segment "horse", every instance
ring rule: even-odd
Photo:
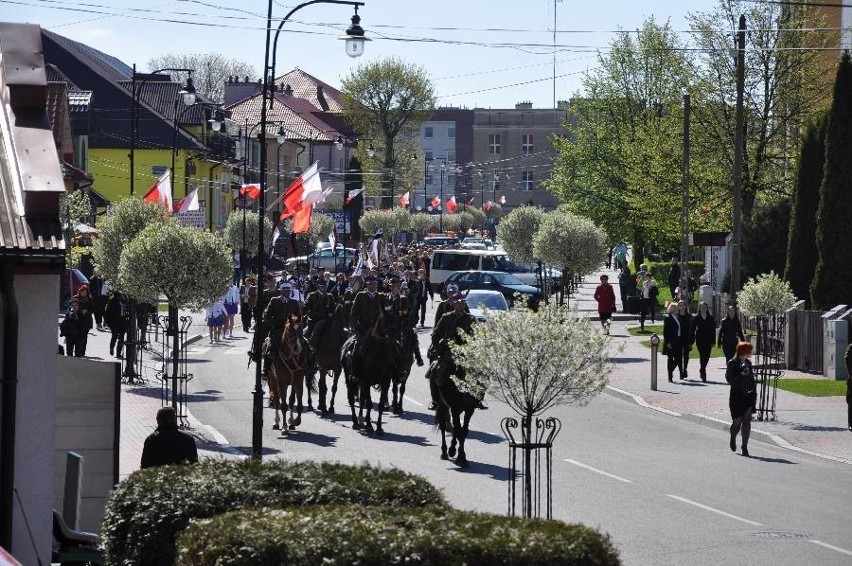
[[[440,428],[442,437],[441,454],[441,460],[448,460],[454,456],[456,464],[463,468],[468,467],[468,463],[464,446],[471,418],[479,403],[479,399],[467,392],[460,390],[450,375],[456,375],[458,379],[464,380],[464,371],[454,364],[447,353],[431,364],[427,375],[429,379],[432,398],[436,405],[435,420],[436,427]],[[452,425],[452,437],[449,449],[446,440],[446,432],[448,425]],[[458,453],[456,456],[456,447],[458,443]]]
[[[380,435],[384,433],[382,425],[383,406],[386,402],[392,374],[396,371],[395,348],[394,342],[385,335],[378,332],[378,320],[371,330],[364,338],[366,341],[363,358],[358,352],[360,346],[356,347],[353,340],[348,340],[342,348],[341,359],[346,379],[348,397],[354,431],[363,428],[369,433],[373,432],[371,421],[372,402],[370,388],[375,387],[381,392],[378,407],[378,416],[375,432]],[[358,392],[359,412],[357,416],[355,410],[355,398]],[[364,414],[366,409],[366,419]]]
[[[343,369],[340,353],[343,345],[347,337],[347,333],[344,327],[344,309],[342,305],[337,305],[332,316],[327,325],[324,333],[319,342],[315,357],[316,363],[319,369],[319,398],[318,409],[323,415],[334,412],[334,401],[337,390],[338,381]],[[331,395],[327,406],[326,401],[328,389],[326,381],[327,375],[332,377]]]
[[[288,427],[292,430],[301,424],[301,415],[303,410],[302,397],[304,382],[307,372],[307,353],[303,344],[299,337],[296,324],[291,318],[286,323],[277,348],[270,352],[270,341],[265,341],[264,346],[264,355],[271,355],[272,363],[266,376],[275,413],[273,430],[281,429],[279,418],[279,409],[282,414],[282,419],[286,424],[285,433]],[[315,390],[315,385],[311,379],[308,389]],[[289,404],[287,402],[287,392],[289,386],[290,390]],[[294,406],[299,410],[294,418]],[[288,420],[287,415],[288,408],[290,413]]]
[[[406,328],[402,333],[396,370],[392,375],[392,401],[390,408],[393,414],[399,415],[403,414],[403,399],[408,378],[415,359],[415,350],[420,348],[416,334],[412,328]],[[422,360],[418,363],[422,366]]]

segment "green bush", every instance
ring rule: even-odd
[[[342,507],[325,506],[311,508],[257,509],[238,511],[203,520],[195,520],[180,535],[178,542],[178,565],[306,565],[399,564],[442,565],[616,565],[621,562],[608,536],[588,527],[556,521],[532,520],[438,508],[427,509]]]
[[[646,261],[645,264],[659,285],[663,286],[667,286],[668,275],[671,267],[671,262],[670,260],[666,262],[656,262]],[[697,282],[700,277],[705,272],[704,263],[699,261],[690,261],[688,264],[691,275],[695,278]]]
[[[336,504],[407,506],[447,506],[444,497],[435,487],[420,477],[393,469],[325,463],[275,461],[271,462],[207,460],[191,466],[171,466],[139,470],[118,485],[108,501],[102,528],[107,564],[173,564],[175,560],[175,538],[193,518],[206,518],[230,511],[246,508]]]

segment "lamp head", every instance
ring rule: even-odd
[[[280,126],[278,131],[277,134],[277,141],[279,145],[281,145],[286,141],[287,137],[286,132],[283,127],[284,126]]]
[[[367,155],[371,158],[375,156],[375,149],[372,143],[373,142],[371,142],[367,149]]]
[[[224,113],[220,110],[216,110],[211,120],[210,119],[211,129],[215,132],[220,132],[224,123]]]
[[[345,41],[347,55],[354,58],[361,56],[364,51],[366,42],[371,40],[365,37],[363,28],[360,25],[361,18],[357,13],[357,6],[355,6],[355,13],[352,17],[350,27],[346,30],[346,34],[338,39]]]
[[[196,90],[193,83],[191,76],[187,78],[186,84],[182,90],[178,93],[181,95],[184,105],[189,106],[193,105],[196,101]]]
[[[334,143],[335,147],[339,151],[343,149],[344,141],[342,135],[338,135]]]

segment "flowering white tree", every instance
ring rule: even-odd
[[[579,316],[576,309],[570,310],[544,303],[537,311],[521,308],[490,316],[488,323],[475,325],[473,335],[462,345],[451,344],[456,363],[465,369],[469,379],[463,382],[457,380],[457,386],[475,395],[487,392],[506,403],[525,419],[531,419],[551,407],[563,404],[585,405],[606,386],[611,369],[609,340],[589,318]]]
[[[69,226],[70,230],[76,233],[77,223],[86,221],[92,213],[92,207],[87,193],[82,188],[74,191],[63,194],[60,198],[60,219],[63,224]]]
[[[258,229],[259,219],[258,213],[241,209],[232,211],[226,220],[223,236],[226,244],[235,250],[245,250],[250,257],[256,255],[259,241],[259,233]],[[271,220],[265,216],[263,232],[265,253],[269,253],[272,244],[271,235],[273,228]]]
[[[513,210],[501,220],[497,228],[497,236],[507,254],[514,260],[520,262],[532,262],[540,259],[535,256],[533,246],[533,239],[545,215],[541,208],[532,206],[524,206]]]
[[[359,222],[361,228],[364,233],[364,237],[370,237],[380,230],[385,234],[389,234],[393,232],[395,227],[395,220],[388,210],[369,210],[364,212]]]
[[[160,205],[148,203],[138,198],[127,198],[114,203],[111,212],[99,225],[99,236],[94,245],[93,253],[97,268],[104,278],[110,281],[113,286],[134,296],[130,291],[121,287],[119,280],[119,263],[123,249],[144,229],[151,224],[164,222],[163,210]]]
[[[432,229],[437,229],[439,222],[439,217],[436,215],[431,215],[424,213],[416,213],[411,215],[410,224],[411,229],[417,233],[418,237]]]
[[[320,213],[312,213],[311,225],[307,233],[308,245],[308,249],[313,250],[319,242],[327,240],[329,235],[334,227],[335,223],[332,216]]]
[[[746,316],[768,317],[782,313],[789,309],[796,302],[796,298],[788,282],[783,280],[771,270],[768,274],[763,274],[749,280],[737,296],[737,303],[740,310]]]

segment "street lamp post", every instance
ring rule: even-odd
[[[446,169],[446,161],[441,164],[440,171],[440,202],[439,206],[441,207],[439,221],[439,231],[443,234],[443,210],[444,206],[443,193],[443,187],[444,173]]]
[[[269,0],[267,14],[261,106],[260,137],[265,140],[268,111],[273,99],[272,86],[275,79],[275,68],[277,43],[282,27],[294,13],[307,6],[319,3],[349,5],[355,7],[355,14],[351,19],[351,25],[342,39],[346,39],[346,53],[352,57],[358,57],[363,53],[365,40],[364,31],[360,25],[360,18],[357,13],[357,8],[365,3],[345,0],[311,0],[298,5],[291,9],[279,23],[273,40],[272,34],[273,14],[273,0]],[[253,395],[252,443],[252,457],[257,460],[262,459],[262,430],[263,414],[262,363],[257,359]],[[260,168],[260,182],[261,188],[259,200],[259,224],[257,266],[258,277],[263,281],[264,271],[263,219],[265,212],[265,195],[267,160],[265,151],[261,151]],[[260,352],[262,334],[261,325],[257,325],[254,336],[255,352]]]

